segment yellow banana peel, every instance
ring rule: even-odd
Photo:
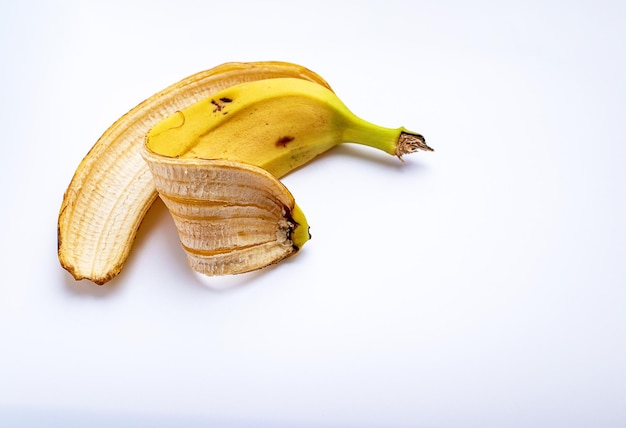
[[[127,256],[142,218],[158,193],[172,214],[191,268],[208,275],[241,273],[267,266],[293,254],[309,239],[308,226],[304,215],[289,192],[277,179],[343,141],[368,145],[399,157],[418,150],[430,150],[421,135],[399,128],[384,128],[365,121],[352,114],[320,76],[296,64],[274,62],[230,63],[188,78],[151,97],[117,121],[101,138],[81,163],[65,195],[59,218],[59,258],[62,265],[77,279],[87,278],[101,285],[118,274]]]
[[[79,165],[65,193],[61,207],[58,222],[58,255],[61,265],[77,279],[88,279],[98,284],[103,284],[118,275],[129,253],[138,228],[145,214],[157,196],[151,173],[141,154],[146,133],[163,118],[194,103],[231,86],[250,81],[283,77],[291,77],[308,80],[328,88],[327,83],[317,74],[299,65],[273,61],[269,62],[227,63],[188,77],[151,96],[124,115],[105,131]]]

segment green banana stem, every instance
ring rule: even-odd
[[[420,134],[409,131],[404,128],[387,128],[378,126],[359,118],[351,120],[350,125],[346,127],[343,137],[344,141],[356,143],[365,145],[382,150],[401,159],[403,155],[415,152],[420,150],[429,151],[435,151],[426,144],[424,137]]]

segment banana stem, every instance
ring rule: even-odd
[[[351,124],[344,130],[344,141],[367,145],[384,151],[401,159],[403,155],[413,153],[420,150],[427,151],[435,151],[425,143],[425,138],[420,134],[411,132],[403,128],[396,128],[396,129],[381,127],[368,122],[359,118],[360,119],[353,119]]]
[[[420,134],[401,131],[398,141],[396,152],[396,156],[401,159],[404,154],[413,153],[420,150],[427,151],[435,151],[427,145],[424,137]]]

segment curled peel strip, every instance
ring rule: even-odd
[[[146,150],[144,156],[152,172],[157,190],[173,218],[190,266],[198,272],[207,275],[219,275],[243,273],[266,267],[296,253],[308,238],[308,226],[302,212],[297,208],[293,196],[279,180],[260,167],[226,160],[190,159],[174,159],[158,155]]]

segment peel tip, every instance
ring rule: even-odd
[[[77,282],[84,280],[89,281],[99,286],[102,286],[115,278],[120,272],[122,268],[117,268],[107,273],[98,275],[99,274],[91,273],[92,274],[83,273],[72,263],[67,260],[59,253],[59,260],[62,268],[66,270]]]
[[[396,151],[396,154],[401,160],[403,155],[413,153],[421,150],[426,151],[432,152],[435,150],[427,145],[425,138],[421,134],[405,132],[403,131],[400,135]]]

